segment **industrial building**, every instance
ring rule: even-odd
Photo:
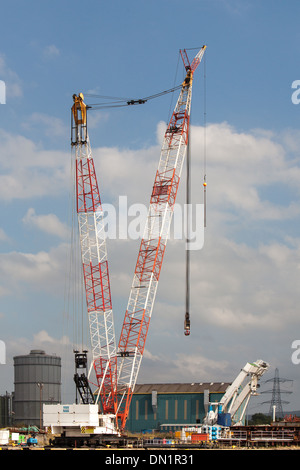
[[[13,410],[14,424],[34,425],[41,426],[42,422],[41,417],[42,403],[60,403],[61,399],[61,358],[55,355],[48,355],[42,350],[31,350],[29,355],[14,356],[14,379]]]
[[[149,430],[168,431],[176,431],[187,425],[195,425],[201,423],[207,411],[208,400],[219,402],[230,383],[207,383],[181,383],[159,384],[137,384],[133,396],[127,422],[126,429],[132,432],[144,432]]]

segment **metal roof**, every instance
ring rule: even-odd
[[[136,384],[134,394],[149,394],[155,391],[158,393],[170,393],[168,394],[177,393],[204,393],[204,390],[209,390],[210,393],[224,393],[228,386],[232,383],[222,382],[201,382],[199,383],[167,383],[145,384]]]

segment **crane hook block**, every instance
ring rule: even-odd
[[[184,332],[185,336],[191,335],[190,334],[190,319],[189,314],[187,311],[185,315],[184,328]]]

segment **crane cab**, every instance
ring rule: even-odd
[[[73,99],[74,103],[72,107],[72,115],[71,138],[71,142],[73,146],[79,143],[84,144],[87,142],[87,107],[83,100],[85,99],[82,93],[77,94],[79,95],[73,94]]]

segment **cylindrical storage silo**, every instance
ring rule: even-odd
[[[61,402],[61,358],[54,355],[49,355],[41,350],[32,350],[29,355],[14,356],[14,385],[15,385],[13,402],[14,424],[34,425],[40,427],[42,424],[42,403],[52,403],[56,404]]]

